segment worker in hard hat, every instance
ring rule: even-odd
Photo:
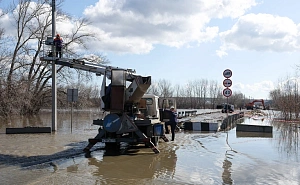
[[[169,133],[169,129],[168,127],[170,124],[171,129],[172,139],[173,142],[175,138],[175,129],[177,125],[177,114],[175,110],[175,107],[173,106],[171,106],[169,112],[169,118],[170,118],[168,122],[165,123],[165,129],[167,134]]]
[[[62,56],[62,52],[63,40],[60,36],[60,34],[57,34],[55,38],[54,39],[53,43],[56,48],[56,57],[57,57],[61,58]]]

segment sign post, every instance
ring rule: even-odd
[[[232,95],[232,91],[229,87],[233,86],[232,85],[232,81],[229,79],[232,75],[232,71],[229,69],[225,69],[223,72],[223,76],[225,77],[225,81],[224,79],[223,84],[225,88],[223,91],[223,95],[227,98],[226,112],[227,120],[226,127],[228,127],[228,111],[229,113],[228,97],[230,97]],[[228,131],[226,137],[226,142],[229,147],[228,138]],[[225,129],[224,132],[226,129],[225,127]]]
[[[223,90],[223,94],[227,99],[226,110],[225,108],[227,115],[227,119],[228,117],[228,108],[229,110],[228,103],[228,96],[229,98],[232,94],[232,90],[228,87],[231,87],[232,86],[232,82],[231,79],[229,79],[232,75],[232,71],[230,69],[226,69],[223,71],[223,75],[225,78],[223,82],[224,87],[227,87]]]
[[[77,101],[78,99],[78,89],[67,89],[67,98],[68,102],[71,102],[71,134],[72,132],[72,125],[73,109],[73,103]]]

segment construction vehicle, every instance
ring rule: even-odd
[[[257,102],[261,102],[263,109],[264,110],[266,110],[265,103],[264,105],[264,100],[263,99],[259,99],[257,100],[253,100],[253,101],[246,104],[245,107],[247,110],[253,110],[255,107],[255,103]]]
[[[143,144],[146,146],[151,148],[155,153],[159,153],[159,151],[156,147],[160,138],[167,142],[168,140],[164,134],[164,122],[168,121],[168,117],[169,113],[168,109],[172,106],[176,106],[175,100],[164,98],[160,102],[159,97],[154,95],[145,94],[151,84],[151,76],[142,76],[135,73],[135,70],[131,69],[126,69],[98,64],[84,60],[68,58],[59,58],[48,54],[52,51],[50,49],[47,53],[46,51],[41,58],[42,61],[54,61],[56,64],[80,70],[88,71],[94,73],[98,76],[103,76],[102,89],[101,87],[102,109],[108,114],[104,117],[93,121],[93,125],[99,125],[98,134],[93,138],[89,139],[89,143],[83,150],[87,152],[98,142],[105,143],[105,149],[120,150],[121,144],[125,143],[129,146]],[[51,40],[45,44],[51,45]],[[106,81],[110,81],[109,85],[106,84]]]

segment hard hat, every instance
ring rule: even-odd
[[[171,106],[170,109],[175,109],[175,107],[173,106]]]

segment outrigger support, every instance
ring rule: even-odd
[[[105,130],[101,130],[97,135],[95,138],[87,140],[89,141],[89,144],[85,147],[83,151],[85,152],[89,152],[92,147],[98,142],[103,142],[103,140],[107,140],[102,137],[105,136],[106,132]],[[149,143],[149,147],[151,148],[153,152],[157,154],[161,152],[159,151],[151,140],[150,138],[149,138],[143,133],[139,130],[136,130],[135,133],[140,138],[139,141],[142,141],[146,143]],[[120,138],[113,141],[117,142],[127,142],[131,139],[127,138]],[[167,142],[168,142],[168,139],[164,136],[165,139],[162,139]],[[136,139],[132,139],[132,141],[137,141]]]

